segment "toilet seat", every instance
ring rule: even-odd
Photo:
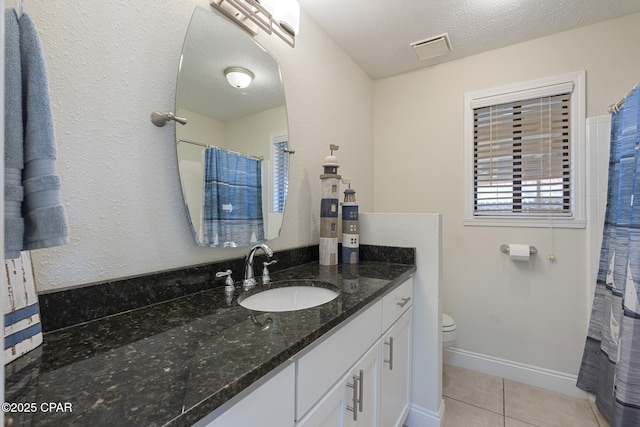
[[[452,346],[456,341],[456,329],[457,327],[453,318],[442,312],[442,335],[443,349],[446,349]]]
[[[444,313],[442,315],[442,332],[451,332],[456,330],[456,325],[454,321],[451,317]]]

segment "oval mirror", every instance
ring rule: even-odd
[[[275,58],[240,28],[213,10],[196,7],[185,37],[176,87],[176,115],[187,119],[187,125],[176,124],[176,144],[179,173],[184,199],[195,240],[199,246],[224,247],[247,246],[277,237],[281,228],[288,185],[289,140],[287,116],[283,84],[278,63]]]

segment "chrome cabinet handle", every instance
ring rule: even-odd
[[[347,387],[353,389],[353,393],[352,398],[353,406],[348,406],[345,408],[349,411],[353,412],[353,421],[357,421],[357,412],[363,412],[363,391],[364,389],[363,384],[364,374],[363,370],[360,369],[359,376],[353,375],[353,384],[347,384]]]
[[[359,398],[358,402],[359,404],[359,411],[363,413],[363,394],[364,386],[363,384],[364,374],[363,370],[360,370],[359,377]]]
[[[389,364],[389,369],[392,370],[393,370],[393,337],[391,337],[390,336],[388,344],[386,341],[385,344],[386,346],[387,344],[390,348],[389,357],[388,361],[386,358],[384,361],[384,362]]]
[[[353,389],[352,399],[353,405],[354,406],[347,406],[346,409],[353,412],[353,421],[357,421],[358,403],[358,384],[359,378],[355,375],[351,378],[353,378],[353,384],[351,384],[347,383],[347,387]]]
[[[397,305],[398,305],[402,308],[411,301],[411,297],[405,297],[407,298],[402,298],[402,301],[397,303]]]

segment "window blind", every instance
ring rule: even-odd
[[[273,176],[274,185],[273,194],[273,211],[276,213],[283,213],[285,202],[288,189],[288,155],[285,151],[288,147],[288,141],[281,141],[279,142],[274,142]]]
[[[474,108],[474,215],[535,216],[571,216],[571,147],[570,122],[571,92]]]

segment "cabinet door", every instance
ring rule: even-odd
[[[350,398],[344,393],[348,383],[352,381],[350,373],[337,382],[333,387],[296,425],[296,427],[343,427],[345,421],[349,416],[346,408],[351,404]]]
[[[381,333],[382,303],[379,301],[340,328],[317,346],[297,360],[297,385],[296,416],[300,419],[335,385],[368,350],[372,345],[380,340]]]
[[[350,378],[348,378],[348,385],[345,390],[345,398],[348,404],[346,409],[344,426],[355,427],[374,427],[381,426],[380,421],[380,393],[381,385],[380,381],[381,363],[381,343],[378,341],[356,364],[350,373]]]
[[[411,397],[412,314],[412,307],[402,315],[402,316],[387,332],[383,337],[383,352],[384,362],[382,367],[381,408],[382,425],[386,427],[393,427],[402,426],[405,419],[409,413]]]
[[[354,366],[305,416],[295,427],[379,427],[379,406],[381,343],[377,341]]]

